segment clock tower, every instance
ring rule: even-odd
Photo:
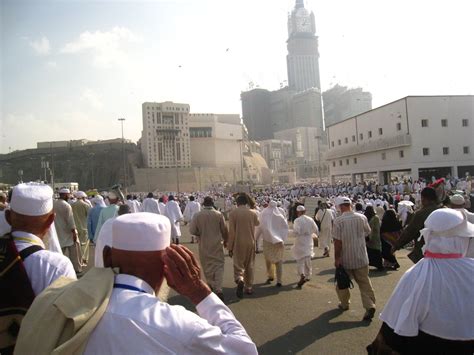
[[[288,33],[289,37],[287,43],[288,54],[287,57],[287,64],[289,88],[298,92],[313,88],[320,90],[321,88],[320,82],[319,63],[318,38],[316,35],[316,29],[314,13],[305,8],[304,4],[304,0],[296,0],[295,7],[289,15],[288,22]]]

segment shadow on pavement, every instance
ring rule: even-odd
[[[345,330],[360,327],[366,327],[370,325],[370,323],[361,321],[345,321],[329,323],[332,319],[343,313],[337,309],[333,309],[322,314],[317,318],[303,325],[294,328],[285,334],[270,341],[260,346],[258,349],[259,354],[273,354],[282,353],[289,354],[296,353],[303,350],[318,340],[330,334],[341,330]]]
[[[334,275],[335,273],[335,269],[333,268],[329,269],[327,269],[320,271],[317,275],[323,276],[321,275]]]
[[[244,299],[255,299],[272,296],[283,292],[294,291],[296,288],[297,282],[293,282],[295,283],[286,284],[281,287],[276,287],[275,283],[268,285],[264,283],[254,284],[254,292],[252,295],[248,295],[244,294]],[[197,312],[195,306],[186,298],[180,295],[175,295],[168,298],[168,303],[172,305],[179,305],[193,312]],[[223,291],[225,299],[225,304],[230,305],[239,302],[240,300],[236,295],[236,288],[223,288]]]
[[[387,270],[379,271],[376,269],[370,269],[369,272],[369,276],[370,278],[374,278],[378,277],[387,276],[388,274]]]

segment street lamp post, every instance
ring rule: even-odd
[[[49,169],[50,175],[51,184],[51,188],[55,191],[54,180],[55,175],[54,172],[54,160],[53,151],[52,142],[50,142],[50,152],[51,168]]]
[[[321,186],[322,184],[322,180],[321,163],[321,159],[320,144],[321,136],[319,135],[315,137],[317,141],[318,157],[318,164],[319,180]]]
[[[125,151],[124,142],[124,132],[123,127],[125,119],[126,118],[118,118],[118,122],[119,120],[121,124],[122,142],[122,151],[123,169],[123,182],[125,188],[127,185],[127,179],[126,166]]]
[[[179,170],[177,155],[177,132],[174,132],[173,139],[173,149],[175,164],[176,174],[177,190],[178,195],[180,191]]]
[[[244,139],[239,140],[240,144],[240,162],[241,178],[241,184],[243,184],[243,150],[242,146],[243,140]]]
[[[47,179],[47,172],[49,169],[49,161],[44,160],[44,157],[42,157],[41,160],[41,167],[44,171],[44,180],[46,183]]]
[[[95,153],[90,153],[91,161],[91,180],[92,184],[91,188],[93,189],[95,187],[94,174],[94,161]]]
[[[202,188],[201,177],[201,166],[198,167],[199,171],[198,169],[199,175],[199,191],[202,192]]]

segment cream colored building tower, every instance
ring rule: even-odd
[[[186,104],[167,102],[160,103],[146,102],[142,104],[143,126],[141,146],[145,166],[149,168],[184,168],[191,167],[191,155],[189,125],[189,114],[190,106]]]

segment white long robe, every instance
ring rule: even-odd
[[[159,209],[159,205],[157,200],[153,198],[146,198],[143,203],[143,211],[146,212],[158,214],[161,214]]]
[[[168,201],[168,202],[165,207],[165,213],[164,213],[170,220],[174,227],[174,230],[172,227],[172,238],[181,236],[180,223],[179,223],[183,218],[183,216],[180,208],[178,203],[176,201],[172,200],[173,201]]]
[[[184,220],[184,221],[188,223],[191,222],[191,221],[196,213],[200,212],[201,208],[201,206],[199,203],[199,202],[194,201],[190,201],[186,206],[183,214]]]
[[[293,230],[295,237],[295,243],[292,248],[293,257],[297,260],[301,259],[308,256],[312,257],[314,254],[313,250],[314,248],[312,234],[318,234],[318,228],[316,224],[313,219],[305,215],[303,215],[294,220]]]
[[[331,244],[331,240],[332,232],[333,221],[335,217],[333,211],[329,209],[322,209],[318,210],[315,218],[321,223],[321,229],[319,235],[319,248],[323,249],[327,248],[329,249]]]

